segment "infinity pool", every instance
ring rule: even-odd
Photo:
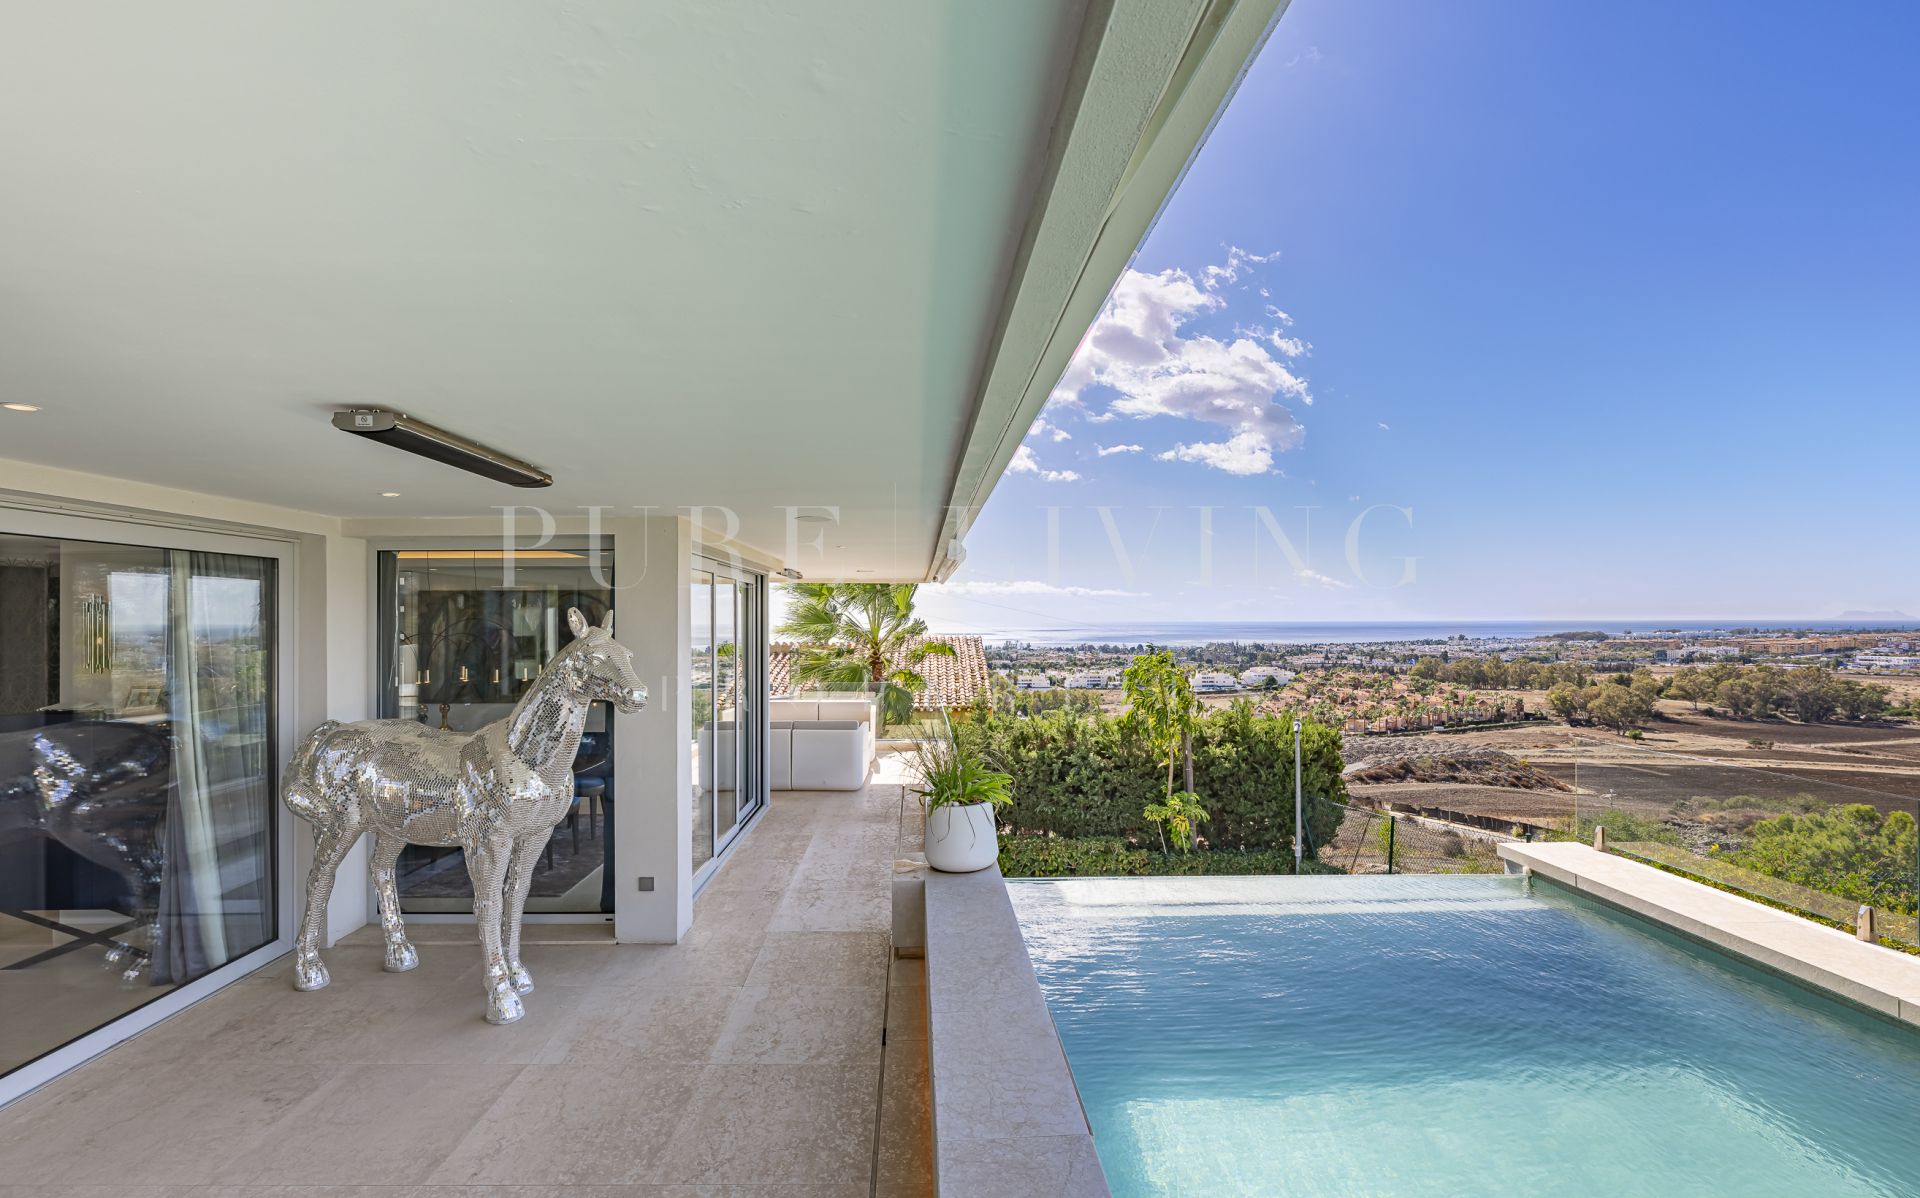
[[[1115,1195],[1278,1195],[1783,1196],[1920,1195],[1920,1036],[1760,973],[1546,885],[1499,877],[1076,879],[1008,883]]]

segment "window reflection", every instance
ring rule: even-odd
[[[611,601],[611,556],[593,548],[517,551],[510,566],[500,550],[408,549],[379,554],[385,694],[381,715],[467,733],[508,716],[546,664],[573,639],[565,614],[576,607],[594,624],[603,620]],[[612,896],[606,866],[613,805],[612,714],[608,704],[594,703],[590,710],[574,769],[575,799],[536,863],[526,910],[535,913],[586,913],[612,911]],[[395,870],[402,911],[413,913],[469,913],[472,909],[471,883],[460,848],[407,846]]]
[[[274,939],[273,864],[273,561],[256,557],[0,535],[0,1012],[0,1070],[10,1070]]]

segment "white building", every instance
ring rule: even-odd
[[[1043,690],[1052,689],[1053,684],[1048,676],[1043,674],[1021,674],[1016,677],[1016,688],[1023,690]]]
[[[1283,686],[1290,682],[1295,676],[1294,672],[1283,668],[1268,666],[1254,666],[1241,672],[1238,679],[1243,686],[1249,688],[1264,687],[1270,681],[1277,686]]]
[[[1238,690],[1241,685],[1233,674],[1216,671],[1199,671],[1193,677],[1192,684],[1195,691],[1213,693]]]
[[[1857,670],[1873,672],[1908,672],[1920,669],[1920,656],[1883,653],[1859,654],[1851,660],[1851,667]]]
[[[1113,672],[1096,672],[1073,673],[1066,676],[1064,685],[1071,689],[1112,689],[1121,685],[1120,675]]]
[[[290,0],[230,18],[195,5],[20,7],[0,42],[0,72],[37,115],[7,124],[6,282],[0,296],[0,771],[0,797],[31,772],[32,745],[81,724],[154,762],[132,801],[184,808],[158,919],[192,926],[194,940],[124,998],[116,972],[90,969],[78,984],[8,990],[2,1104],[290,952],[316,841],[277,801],[281,768],[321,721],[395,717],[466,730],[506,715],[570,633],[567,609],[607,616],[651,695],[637,714],[592,714],[574,774],[601,786],[583,797],[581,843],[566,885],[540,886],[529,909],[624,944],[680,942],[694,921],[693,899],[767,810],[769,588],[784,577],[919,582],[949,577],[968,529],[1274,17],[1275,0],[974,5],[958,0],[777,15],[754,3],[598,6],[591,15],[482,0],[452,14],[420,5],[354,9]],[[106,951],[92,940],[145,936],[122,896],[78,866],[113,835],[87,844],[0,842],[10,910],[60,912],[66,965]],[[343,859],[320,919],[325,944],[378,921],[365,840]],[[346,409],[375,425],[402,411],[485,448],[458,470],[428,434],[409,453],[335,428]],[[401,910],[472,922],[460,886],[426,886],[438,857],[406,853],[395,889]],[[160,843],[122,863],[123,889],[147,887]],[[46,927],[0,913],[5,933],[45,937]],[[503,480],[503,456],[530,466],[520,490]]]

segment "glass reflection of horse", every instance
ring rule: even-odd
[[[74,720],[0,732],[0,844],[30,834],[45,836],[80,857],[109,870],[120,879],[131,901],[132,920],[105,933],[84,934],[86,940],[106,946],[108,964],[127,963],[123,979],[130,983],[141,981],[160,946],[159,897],[166,865],[164,846],[172,754],[169,726],[110,721]],[[121,933],[144,928],[145,944],[119,939]],[[36,918],[72,935],[75,930]]]
[[[393,872],[405,844],[462,848],[472,881],[475,914],[485,962],[486,1020],[496,1024],[510,1023],[524,1014],[520,998],[534,986],[519,958],[521,920],[535,862],[573,800],[572,768],[591,701],[610,701],[624,714],[642,709],[648,693],[636,676],[630,651],[612,639],[612,612],[601,627],[592,627],[576,608],[567,614],[575,639],[549,662],[509,716],[471,733],[434,730],[411,720],[324,722],[297,749],[284,779],[283,798],[289,809],[315,826],[317,843],[293,970],[296,989],[310,992],[330,980],[318,953],[318,940],[337,867],[365,831],[373,832],[372,868],[385,942],[385,970],[408,971],[419,963],[400,916]]]

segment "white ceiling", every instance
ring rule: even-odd
[[[455,516],[528,501],[568,514],[583,505],[727,505],[743,518],[739,541],[778,553],[786,504],[839,504],[836,566],[918,578],[929,565],[1008,295],[1020,285],[1022,238],[1060,153],[1057,126],[1073,63],[1087,59],[1082,0],[882,0],[782,6],[762,3],[217,3],[12,5],[0,55],[0,400],[42,405],[32,416],[0,412],[0,456],[345,517]],[[400,409],[547,469],[557,480],[547,491],[519,491],[332,430],[329,413],[351,405]],[[1163,38],[1180,38],[1200,0],[1181,0]]]

